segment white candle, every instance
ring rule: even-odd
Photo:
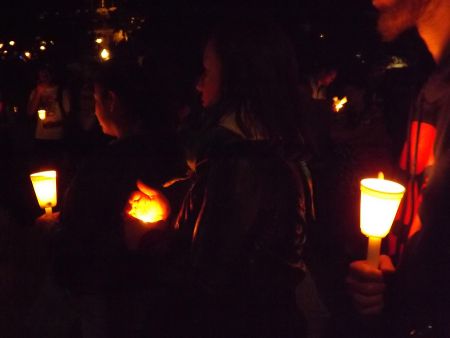
[[[57,199],[56,176],[57,176],[56,171],[52,170],[51,171],[47,171],[35,173],[31,174],[30,176],[37,199],[40,207],[44,209],[47,215],[52,213],[52,207],[55,207],[57,203]]]
[[[405,190],[403,186],[395,182],[384,179],[384,175],[380,173],[378,178],[369,178],[361,180],[360,188],[361,192],[360,226],[363,234],[369,237],[367,259],[373,267],[378,267],[381,241],[389,232],[396,213]]]

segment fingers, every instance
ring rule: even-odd
[[[386,285],[383,278],[383,271],[373,267],[366,261],[355,261],[350,264],[349,274],[348,274],[346,282],[350,296],[351,295],[354,306],[358,313],[365,315],[370,315],[379,314],[382,310],[384,306],[384,293],[386,289]],[[389,269],[393,268],[392,262],[390,261],[389,257],[385,256],[387,258],[380,259],[380,263],[389,270]]]
[[[136,184],[139,190],[143,193],[149,196],[152,196],[157,194],[157,191],[154,189],[148,186],[141,181],[139,180],[138,179]]]
[[[363,296],[371,296],[383,294],[386,288],[384,281],[379,282],[363,281],[357,280],[349,276],[346,280],[347,287],[352,294],[359,294]]]
[[[395,268],[392,261],[390,257],[386,255],[381,255],[380,257],[380,261],[379,266],[380,270],[384,273],[393,273],[395,272]]]
[[[359,261],[355,261],[350,264],[349,272],[351,276],[355,279],[365,281],[365,280],[376,281],[383,281],[383,276],[381,270],[375,268],[368,263],[368,261],[361,260]]]
[[[382,297],[373,298],[375,297],[373,297],[367,298],[362,297],[357,299],[353,298],[353,304],[358,313],[362,315],[376,315],[381,313],[384,307],[384,302]]]
[[[130,195],[129,200],[130,204],[132,202],[138,201],[143,198],[148,197],[146,194],[140,191],[133,191]]]

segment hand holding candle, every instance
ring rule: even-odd
[[[57,202],[56,175],[57,177],[56,171],[52,170],[48,171],[34,173],[30,175],[30,177],[39,204],[41,208],[45,209],[45,213],[49,216],[52,212],[52,208],[56,206]]]
[[[388,234],[401,200],[405,191],[403,186],[395,182],[384,179],[384,175],[380,173],[378,178],[369,178],[361,180],[361,201],[360,224],[361,230],[363,234],[369,237],[369,241],[367,259],[372,266],[378,267],[379,256],[381,243],[381,239]]]
[[[165,220],[168,218],[170,211],[170,206],[165,196],[157,190],[147,186],[140,181],[138,181],[137,186],[139,190],[132,193],[128,201],[130,208],[128,212],[129,215],[140,220],[145,223],[154,223]]]
[[[138,181],[137,184],[139,191],[134,191],[130,196],[126,210],[126,215],[131,217],[125,217],[124,222],[124,233],[126,245],[129,249],[134,250],[138,248],[141,238],[150,230],[154,230],[163,227],[170,213],[170,208],[169,203],[164,195],[160,192]]]

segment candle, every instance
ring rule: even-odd
[[[344,98],[340,99],[337,97],[333,97],[333,111],[337,113],[341,110],[348,101],[347,97],[342,97]]]
[[[395,182],[384,179],[384,176],[381,172],[377,178],[367,178],[362,180],[360,185],[361,193],[360,222],[361,232],[369,238],[367,259],[371,265],[378,268],[381,241],[389,232],[405,190],[403,186]]]
[[[45,120],[46,116],[46,111],[45,109],[42,109],[38,110],[38,116],[40,120]]]
[[[128,212],[129,215],[140,220],[144,223],[149,224],[155,223],[161,221],[165,221],[168,217],[170,213],[170,206],[168,201],[164,195],[159,191],[147,186],[139,181],[137,185],[139,191],[133,192],[128,201],[130,208]]]
[[[56,171],[52,170],[50,171],[46,171],[34,173],[30,175],[30,178],[40,207],[44,209],[46,214],[48,215],[52,213],[52,208],[56,206],[57,202],[56,175],[57,177]]]

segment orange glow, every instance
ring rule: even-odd
[[[344,98],[340,99],[337,97],[333,97],[333,111],[335,112],[339,112],[344,106],[348,101],[347,97],[342,97]]]
[[[128,212],[129,215],[142,221],[142,222],[150,224],[166,220],[170,213],[170,206],[165,196],[160,192],[143,184],[144,183],[138,181],[137,186],[139,190],[132,193],[128,201],[130,209]]]
[[[107,49],[105,48],[101,50],[100,55],[101,59],[105,61],[107,61],[111,58],[110,51]]]
[[[419,129],[419,121],[412,121],[410,127],[410,134],[409,139],[405,144],[401,155],[400,164],[401,168],[410,172],[410,174],[421,174],[426,167],[434,164],[434,154],[433,150],[436,136],[436,127],[427,123],[420,123],[420,131]],[[407,160],[408,151],[407,146],[410,146],[409,153],[410,157],[408,162],[412,164],[416,160],[415,169],[411,164],[410,168],[407,168]],[[416,145],[417,147],[417,155],[416,152]]]

